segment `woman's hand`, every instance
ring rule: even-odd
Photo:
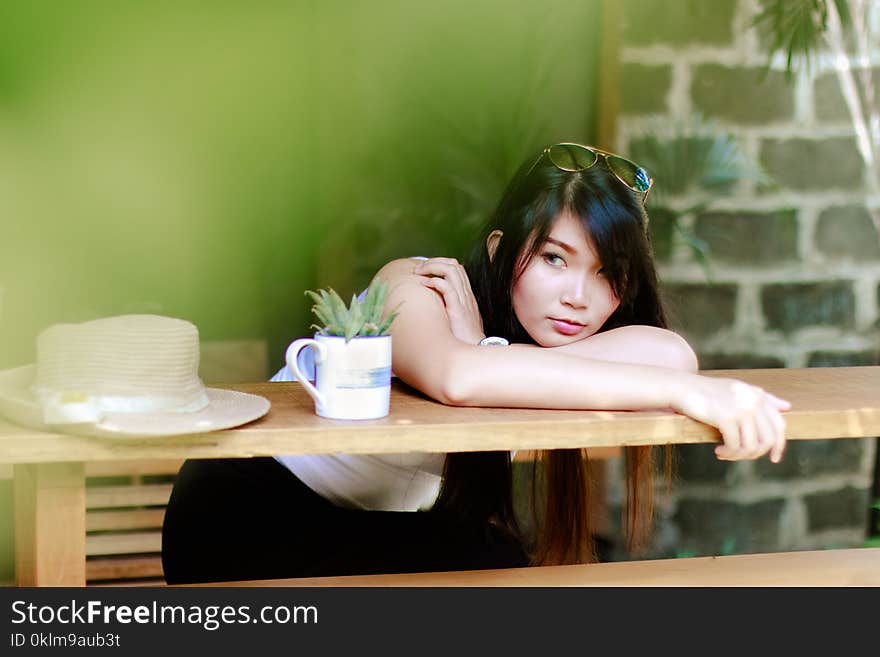
[[[771,461],[777,463],[781,460],[785,445],[785,422],[780,411],[791,409],[790,403],[771,394],[758,387],[733,379],[694,375],[693,384],[685,386],[678,394],[673,406],[676,411],[718,428],[722,435],[723,443],[714,449],[718,459],[732,461],[758,458],[768,453]]]
[[[459,340],[475,346],[485,337],[481,315],[464,267],[455,258],[432,258],[422,262],[415,267],[414,272],[418,276],[422,284],[436,291],[442,297],[453,335]]]

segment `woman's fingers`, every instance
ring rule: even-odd
[[[425,276],[442,278],[450,284],[449,291],[456,291],[459,303],[466,303],[471,290],[468,278],[463,266],[454,258],[433,258],[422,262],[415,267],[415,273],[421,276]]]
[[[753,458],[758,458],[770,452],[780,438],[778,432],[771,421],[769,413],[769,409],[763,409],[755,416],[755,423],[757,434],[758,450]]]
[[[785,446],[785,423],[780,411],[791,406],[786,402],[754,386],[745,387],[738,381],[732,388],[732,398],[727,401],[728,411],[728,418],[717,425],[722,435],[723,445],[716,447],[716,454],[720,460],[756,459],[768,454],[772,462],[778,463],[781,459]]]
[[[721,434],[722,444],[715,447],[717,458],[724,460],[753,459],[768,455],[773,462],[780,462],[785,446],[785,423],[782,412],[791,407],[790,403],[771,394],[760,388],[735,379],[712,378],[696,375],[694,388],[684,388],[685,394],[676,397],[675,410],[717,428]]]
[[[419,282],[428,287],[435,289],[442,294],[451,291],[451,286],[445,279],[437,277],[419,276]]]
[[[741,446],[739,453],[740,458],[745,459],[751,459],[756,458],[760,451],[758,434],[755,415],[750,413],[745,415],[741,420],[740,428]]]
[[[722,460],[736,460],[740,447],[740,440],[739,427],[737,423],[733,421],[726,421],[719,424],[718,428],[722,436],[723,444],[715,448],[716,457]]]
[[[443,276],[450,276],[454,275],[461,281],[460,273],[464,271],[463,267],[455,258],[431,258],[416,265],[415,272],[422,275]]]
[[[437,291],[442,295],[444,303],[448,310],[454,313],[458,312],[457,306],[461,306],[463,302],[456,286],[444,277],[419,275],[419,281],[424,285]]]
[[[423,285],[436,291],[441,295],[450,323],[450,329],[456,338],[469,344],[476,344],[484,337],[482,319],[465,270],[454,258],[433,258],[420,263],[414,268],[414,272]]]
[[[763,396],[763,403],[758,416],[761,426],[762,434],[766,436],[769,443],[769,457],[772,462],[778,463],[781,459],[785,446],[785,421],[780,412],[791,408],[791,403],[761,389]]]
[[[786,425],[785,421],[781,414],[777,412],[770,414],[770,419],[776,432],[777,439],[770,451],[769,459],[774,463],[778,463],[781,461],[786,445],[787,440],[785,435]]]

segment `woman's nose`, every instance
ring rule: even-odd
[[[589,297],[588,282],[585,276],[572,276],[565,288],[561,300],[563,304],[576,308],[586,308],[589,303]]]

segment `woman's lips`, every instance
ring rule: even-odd
[[[585,325],[571,322],[562,319],[550,318],[552,324],[557,332],[569,336],[577,334],[583,329]]]

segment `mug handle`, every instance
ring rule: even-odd
[[[286,360],[288,367],[292,372],[296,378],[303,386],[308,394],[322,407],[325,403],[325,399],[323,394],[316,389],[298,367],[297,360],[298,355],[301,350],[306,347],[312,347],[315,351],[315,364],[323,362],[326,357],[326,346],[311,338],[302,338],[296,340],[289,345],[286,352]]]

